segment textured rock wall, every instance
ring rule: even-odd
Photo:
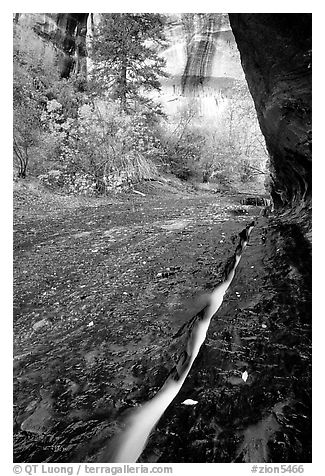
[[[171,78],[166,82],[174,85],[175,93],[190,96],[198,96],[213,95],[219,91],[227,95],[227,90],[231,88],[235,79],[243,79],[243,74],[235,41],[227,15],[218,13],[206,14],[193,13],[189,14],[168,15],[166,21],[166,33],[170,46],[160,54],[166,59],[166,66]]]
[[[276,206],[293,205],[311,198],[311,35],[311,14],[229,14],[230,21],[241,56],[241,61],[252,96],[254,100],[260,124],[271,159],[272,193]]]
[[[234,36],[232,32],[227,14],[213,13],[209,14],[189,13],[166,15],[166,24],[165,31],[168,42],[168,47],[160,52],[161,56],[166,60],[166,68],[169,78],[162,78],[162,85],[159,100],[168,116],[173,119],[179,112],[194,105],[198,112],[198,119],[201,124],[205,121],[210,124],[213,122],[217,128],[232,92],[236,80],[244,80],[244,74],[241,66],[240,59]]]
[[[86,55],[87,57],[86,40],[88,13],[59,13],[57,16],[57,28],[55,33],[54,42],[62,49],[65,54],[65,60],[62,65],[61,74],[64,77],[68,77],[73,70],[79,73],[86,73]]]
[[[37,33],[56,47],[59,52],[59,65],[61,76],[65,78],[69,77],[72,72],[82,73],[86,74],[87,68],[87,50],[86,45],[87,25],[89,17],[89,13],[41,13],[37,14],[22,14],[25,20],[29,22]]]

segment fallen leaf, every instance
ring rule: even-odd
[[[247,381],[248,375],[247,371],[245,371],[241,374],[243,375],[241,376],[245,383]]]
[[[199,402],[191,399],[187,399],[183,401],[182,404],[187,405],[195,405]]]

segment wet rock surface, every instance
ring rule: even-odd
[[[15,215],[14,384],[15,407],[14,422],[14,461],[22,462],[104,461],[107,443],[123,425],[123,420],[131,409],[151,398],[163,384],[183,343],[179,329],[201,307],[205,292],[210,292],[220,279],[227,259],[232,255],[238,233],[261,208],[241,205],[239,197],[199,195],[192,196],[138,197],[133,200],[43,213],[39,217],[21,208]],[[274,461],[308,462],[311,458],[311,420],[310,245],[300,228],[288,216],[277,220],[260,217],[221,309],[213,319],[206,340],[181,390],[160,421],[140,459],[144,462],[253,462]],[[36,331],[32,327],[43,320],[50,323]],[[194,405],[182,405],[187,398],[199,402]]]

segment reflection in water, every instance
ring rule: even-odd
[[[240,234],[240,241],[230,265],[226,272],[226,277],[224,281],[217,286],[210,296],[209,302],[191,321],[191,326],[185,350],[181,354],[176,365],[171,371],[167,379],[162,387],[153,399],[146,403],[140,408],[135,410],[127,420],[125,430],[121,432],[118,436],[111,441],[105,458],[110,462],[123,463],[136,462],[140,456],[146,445],[147,440],[152,430],[156,425],[166,409],[176,396],[180,390],[205,339],[212,318],[222,304],[225,293],[229,287],[235,274],[236,268],[241,258],[242,251],[246,247],[254,222],[245,228]]]

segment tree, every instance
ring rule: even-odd
[[[143,91],[160,90],[159,76],[167,76],[163,69],[165,61],[157,55],[157,47],[164,44],[165,40],[163,31],[164,21],[162,15],[155,14],[111,13],[113,14],[103,14],[99,25],[94,35],[92,46],[92,58],[94,62],[93,77],[99,79],[103,88],[110,91],[113,99],[119,100],[124,111],[132,110],[137,102],[145,103],[150,101],[143,96]]]

